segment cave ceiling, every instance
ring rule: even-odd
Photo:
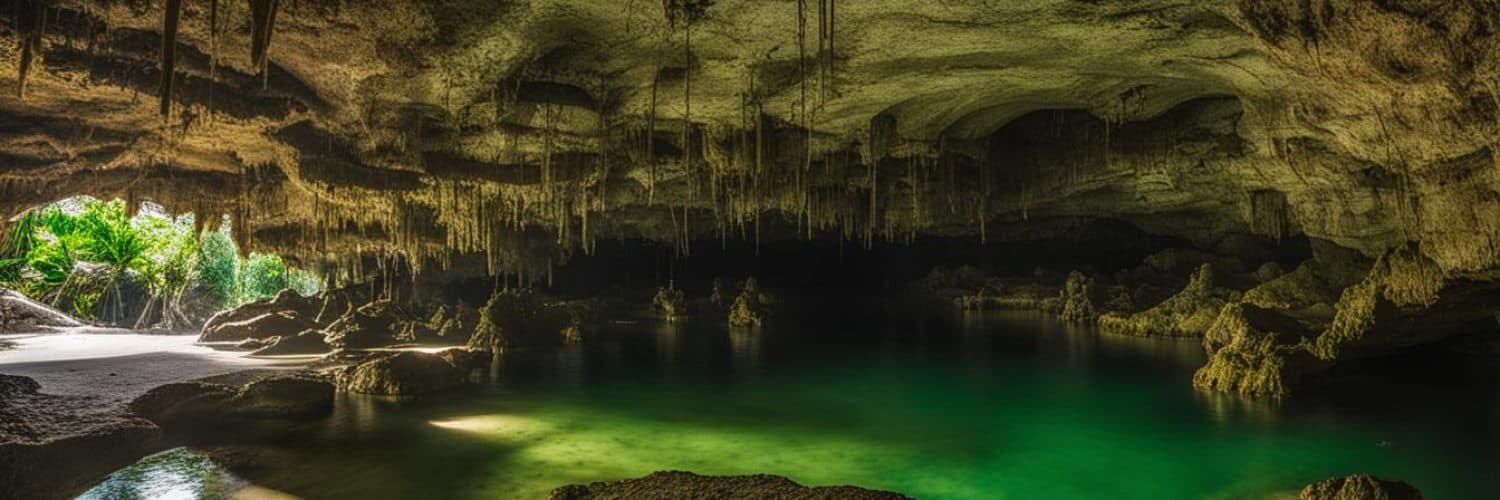
[[[1484,272],[1500,260],[1500,37],[1500,0],[1026,0],[897,0],[866,2],[759,0],[452,1],[356,0],[19,0],[4,9],[0,61],[0,220],[37,205],[79,194],[155,202],[177,212],[227,213],[241,245],[335,268],[364,253],[399,254],[425,267],[502,271],[591,250],[600,238],[642,238],[691,254],[694,240],[743,242],[833,235],[870,245],[933,235],[1005,239],[1012,222],[1048,217],[1115,218],[1207,246],[1231,234],[1320,238],[1373,255],[1412,241],[1449,273]]]

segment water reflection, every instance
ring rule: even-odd
[[[761,328],[730,328],[728,334],[730,342],[732,364],[736,373],[743,375],[751,375],[759,372],[762,364],[762,333]]]
[[[658,323],[653,332],[654,336],[655,354],[658,367],[669,373],[675,373],[678,363],[683,333],[685,326],[682,322],[668,322],[664,321]]]
[[[99,484],[77,498],[88,500],[119,500],[148,499],[181,500],[234,498],[239,499],[290,499],[295,497],[280,492],[253,486],[224,469],[202,454],[186,448],[176,448],[144,458],[131,466],[116,472]]]

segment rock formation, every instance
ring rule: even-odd
[[[82,322],[73,317],[46,305],[35,301],[16,291],[4,289],[0,289],[0,333],[20,333],[83,326]]]
[[[1299,500],[1420,500],[1424,497],[1416,488],[1402,481],[1383,479],[1367,475],[1355,475],[1343,477],[1333,478],[1309,485],[1300,492]]]
[[[639,498],[772,498],[790,500],[897,500],[909,498],[904,495],[849,486],[806,487],[781,476],[764,475],[732,476],[705,476],[679,471],[662,471],[639,478],[610,482],[599,482],[586,485],[569,485],[553,490],[548,498],[552,500],[581,500]]]
[[[350,367],[339,370],[335,377],[340,388],[347,391],[364,394],[391,396],[419,396],[453,389],[467,381],[468,369],[462,369],[453,363],[464,358],[410,351],[379,356]]]

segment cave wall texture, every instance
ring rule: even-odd
[[[1108,217],[1209,248],[1230,235],[1322,239],[1376,258],[1396,248],[1414,248],[1447,278],[1483,278],[1500,263],[1500,0],[887,0],[876,2],[821,0],[574,0],[413,2],[402,0],[19,0],[4,8],[0,110],[0,221],[43,203],[79,194],[155,201],[174,211],[229,214],[242,248],[278,252],[313,266],[352,270],[361,255],[401,255],[422,268],[472,274],[540,270],[609,237],[656,240],[689,255],[695,241],[759,242],[833,234],[861,243],[902,242],[923,235],[1017,238],[999,228],[1036,217]]]

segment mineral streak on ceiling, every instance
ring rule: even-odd
[[[401,254],[427,267],[489,272],[536,269],[605,238],[642,237],[667,243],[686,254],[702,239],[751,243],[829,233],[868,244],[931,234],[1003,238],[989,224],[1041,216],[1112,217],[1207,245],[1234,232],[1322,238],[1374,255],[1412,240],[1448,273],[1480,272],[1500,262],[1500,41],[1500,0],[1092,0],[839,2],[835,0],[578,0],[409,2],[404,0],[18,0],[0,13],[8,43],[1,44],[0,107],[0,219],[75,193],[156,201],[174,210],[231,214],[241,244],[336,268],[363,253]]]

